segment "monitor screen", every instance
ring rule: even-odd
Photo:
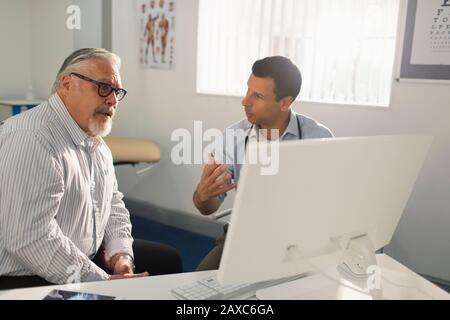
[[[412,135],[398,135],[292,141],[281,142],[274,146],[267,144],[248,144],[247,155],[270,154],[280,157],[277,171],[270,174],[261,170],[264,164],[244,164],[232,211],[228,233],[218,274],[219,281],[225,285],[243,282],[256,282],[289,276],[310,271],[312,261],[316,267],[342,263],[351,241],[357,244],[353,248],[368,250],[375,258],[374,251],[387,245],[390,241],[400,219],[431,144],[432,137]],[[366,265],[355,263],[360,269],[374,261],[365,261]],[[363,242],[356,242],[363,237]]]

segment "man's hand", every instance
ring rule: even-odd
[[[213,210],[216,205],[214,202],[215,198],[221,194],[225,193],[235,188],[237,184],[231,183],[231,174],[227,172],[227,165],[216,162],[212,159],[209,163],[205,165],[202,174],[201,179],[194,194],[194,203],[196,206],[202,213],[207,214],[214,212],[218,207]]]
[[[132,261],[127,259],[120,258],[115,262],[113,272],[114,275],[121,274],[121,275],[126,274],[134,274]]]
[[[115,253],[117,254],[113,255],[109,261],[109,269],[114,275],[133,274],[134,272],[134,265],[132,257],[128,254],[124,253]]]
[[[148,272],[138,273],[140,274],[134,274],[134,267],[133,262],[131,256],[125,253],[118,253],[111,257],[109,262],[110,266],[110,270],[114,273],[111,275],[109,275],[109,280],[125,279],[130,278],[134,278],[150,276]]]

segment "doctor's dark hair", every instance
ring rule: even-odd
[[[295,100],[299,93],[301,88],[302,79],[301,74],[297,66],[291,62],[291,60],[282,56],[272,56],[261,59],[255,62],[252,67],[252,72],[254,76],[261,78],[269,77],[273,79],[275,84],[275,93],[277,101],[285,97],[290,96]]]

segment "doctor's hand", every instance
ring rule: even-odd
[[[227,165],[214,161],[211,157],[211,161],[207,164],[204,167],[201,178],[194,195],[194,201],[197,207],[204,207],[207,203],[221,194],[223,194],[235,188],[237,184],[231,183],[231,174],[227,170]]]

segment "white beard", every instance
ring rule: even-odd
[[[112,120],[110,117],[108,120],[104,121],[100,121],[96,119],[95,120],[95,116],[92,116],[89,120],[89,122],[88,127],[91,133],[92,133],[96,136],[105,137],[111,132],[112,126]]]

